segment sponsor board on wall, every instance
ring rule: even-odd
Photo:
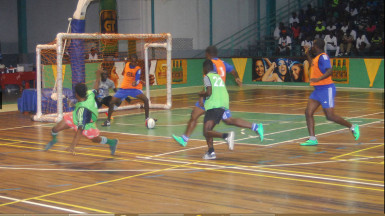
[[[304,58],[257,58],[253,59],[252,74],[252,81],[257,82],[309,82],[309,62]]]
[[[252,81],[255,82],[309,82],[310,78],[310,63],[304,58],[257,58],[253,59],[252,72]],[[332,74],[332,78],[335,83],[345,84],[349,84],[349,59],[345,58],[331,58]]]

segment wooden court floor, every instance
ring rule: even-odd
[[[30,121],[29,116],[14,112],[0,113],[0,213],[15,214],[42,213],[200,213],[278,213],[283,214],[308,213],[384,213],[384,117],[383,92],[353,91],[337,90],[336,113],[361,127],[361,138],[356,142],[349,130],[326,120],[321,109],[317,110],[315,118],[319,145],[306,148],[298,144],[307,138],[307,130],[303,112],[312,89],[275,89],[271,88],[235,89],[230,91],[232,116],[256,122],[265,124],[265,140],[261,143],[254,132],[220,124],[217,129],[224,132],[232,130],[236,132],[235,151],[229,151],[222,139],[215,142],[217,161],[206,161],[201,158],[207,149],[202,133],[202,117],[186,148],[181,147],[170,138],[171,134],[182,134],[191,110],[197,99],[196,94],[181,94],[173,96],[173,110],[151,110],[151,116],[159,119],[154,130],[145,129],[143,110],[133,110],[114,113],[114,119],[110,128],[99,127],[103,136],[119,138],[120,142],[115,156],[109,156],[109,150],[105,145],[95,144],[82,137],[75,156],[65,151],[75,133],[69,129],[58,136],[59,141],[48,153],[41,149],[49,141],[52,124]],[[106,115],[100,114],[99,125],[104,121]],[[155,97],[152,101],[165,101],[164,97]]]

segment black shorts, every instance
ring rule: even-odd
[[[216,123],[214,124],[219,124],[222,119],[223,115],[225,111],[225,109],[221,108],[215,108],[206,111],[204,119],[204,123],[206,123],[208,121],[212,120]]]
[[[99,99],[96,100],[98,108],[101,108],[103,104],[104,105],[108,107],[109,107],[110,102],[112,98],[112,96],[108,96],[106,97],[105,97],[101,99],[97,98]]]

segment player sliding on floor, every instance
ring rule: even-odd
[[[217,50],[215,46],[209,46],[206,50],[206,58],[210,60],[213,64],[213,71],[217,73],[221,78],[224,84],[226,80],[226,73],[230,73],[234,76],[236,81],[239,86],[243,85],[237,73],[234,69],[234,67],[225,62],[221,60],[217,57]],[[182,136],[178,136],[172,135],[172,136],[178,143],[184,147],[187,145],[188,140],[196,126],[198,118],[204,114],[205,114],[205,108],[204,106],[205,102],[201,97],[201,100],[196,103],[191,114],[191,116],[184,134]],[[239,127],[248,128],[253,130],[257,132],[260,136],[261,142],[263,139],[263,128],[262,124],[252,124],[248,122],[238,118],[232,118],[229,110],[225,112],[226,116],[223,120],[227,125],[233,125]]]
[[[343,126],[350,128],[356,140],[358,140],[360,134],[358,125],[353,125],[349,122],[334,113],[334,100],[336,93],[336,89],[331,77],[332,73],[332,69],[329,57],[324,51],[325,42],[321,39],[316,39],[313,43],[313,47],[309,51],[309,47],[305,47],[306,56],[309,62],[312,62],[310,77],[310,85],[314,86],[314,90],[309,99],[305,112],[306,119],[308,131],[310,136],[308,140],[300,145],[306,146],[310,146],[317,145],[318,142],[315,136],[314,125],[314,119],[313,115],[317,108],[321,105],[326,116],[327,120],[332,121]],[[316,57],[311,59],[310,52]]]
[[[80,83],[75,86],[75,95],[78,102],[77,102],[75,106],[75,110],[71,113],[64,115],[63,119],[53,127],[51,132],[52,140],[45,146],[45,150],[49,150],[53,145],[57,143],[57,136],[60,131],[71,128],[75,130],[76,132],[70,147],[68,147],[67,151],[72,152],[75,156],[75,148],[78,143],[80,139],[82,134],[96,143],[104,144],[108,144],[112,155],[114,155],[118,144],[118,139],[109,139],[106,137],[99,135],[99,131],[96,126],[95,122],[97,122],[98,116],[98,108],[95,99],[95,95],[98,95],[96,90],[91,90],[87,91],[87,87],[84,83]],[[95,89],[99,88],[100,74],[104,71],[100,69],[97,71],[97,75],[94,87]]]

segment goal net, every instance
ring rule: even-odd
[[[57,122],[63,118],[63,113],[70,112],[74,109],[70,105],[76,103],[76,98],[73,90],[76,83],[85,83],[89,89],[93,89],[96,77],[96,72],[99,68],[103,68],[108,74],[108,78],[114,82],[116,88],[119,88],[123,78],[122,73],[126,63],[130,62],[130,56],[135,53],[138,58],[138,65],[142,70],[143,91],[149,100],[150,108],[165,109],[171,109],[171,101],[172,67],[171,59],[172,39],[170,34],[104,34],[96,33],[92,34],[86,33],[59,33],[53,43],[42,45],[37,45],[36,50],[37,92],[37,113],[32,119],[36,121]],[[156,89],[166,89],[164,97],[151,98],[151,85],[155,82],[157,85]],[[139,102],[135,104],[123,101],[121,105],[114,110],[120,110],[138,108],[142,106]],[[155,81],[155,67],[162,68]],[[106,112],[109,108],[104,106],[99,109],[99,112]],[[109,95],[115,94],[111,89]],[[155,99],[153,104],[150,99]]]

